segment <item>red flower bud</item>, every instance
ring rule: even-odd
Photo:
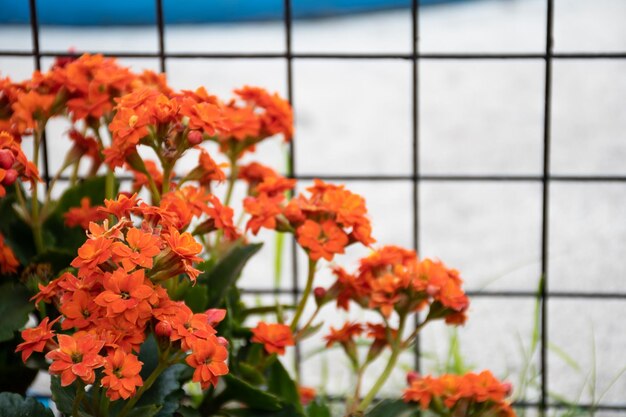
[[[439,291],[439,287],[429,284],[426,289],[426,293],[431,296],[435,296]]]
[[[507,396],[511,395],[513,391],[513,387],[511,383],[507,382],[504,382],[502,385],[505,390],[505,396]]]
[[[155,332],[157,336],[165,337],[169,338],[171,334],[172,330],[170,323],[163,321],[160,322],[155,325]]]
[[[326,289],[325,289],[321,287],[316,287],[313,291],[315,299],[318,300],[319,300],[325,297],[327,292]]]
[[[226,310],[224,309],[208,309],[205,313],[207,316],[207,321],[210,326],[214,326],[218,324],[225,318],[226,314]]]
[[[191,130],[193,131],[190,131],[187,138],[189,143],[193,146],[197,145],[201,143],[203,139],[203,136],[201,132],[196,130]]]
[[[0,152],[0,168],[8,170],[12,167],[15,161],[15,158],[13,154],[10,150],[6,149],[1,149]]]
[[[418,372],[414,371],[409,371],[406,376],[407,384],[410,385],[415,381],[421,378],[420,374]]]
[[[5,174],[5,176],[2,182],[2,185],[7,186],[14,184],[18,176],[18,172],[16,170],[12,169],[8,169]]]
[[[229,343],[228,340],[223,337],[219,336],[217,338],[218,344],[224,347],[228,347]]]

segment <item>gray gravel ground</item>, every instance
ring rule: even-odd
[[[423,174],[487,174],[540,176],[542,171],[543,60],[436,61],[427,60],[420,63],[420,169]],[[299,60],[294,62],[294,96],[297,119],[296,172],[307,175],[411,174],[411,63],[398,60],[360,61]],[[420,185],[420,242],[423,256],[434,256],[461,270],[469,289],[535,291],[540,276],[541,182],[425,182]],[[557,60],[553,66],[553,85],[551,169],[553,175],[626,175],[626,61],[600,60]],[[549,291],[626,293],[626,188],[623,183],[592,183],[553,182],[550,187],[549,234]],[[572,400],[595,401],[626,364],[626,302],[551,298],[549,302],[549,390]],[[545,0],[484,0],[420,10],[421,52],[543,52],[545,48]],[[533,298],[473,298],[469,323],[457,332],[466,363],[479,369],[488,367],[516,384],[525,361],[520,348],[528,349],[533,325]],[[294,23],[293,45],[296,52],[410,52],[410,13],[405,10],[351,17]],[[626,52],[626,0],[555,0],[555,52]],[[169,60],[169,80],[177,88],[194,88],[199,85],[224,96],[241,84],[255,84],[286,94],[285,62],[269,60]],[[186,52],[250,51],[280,52],[284,46],[283,27],[278,22],[239,25],[185,26],[167,28],[166,46],[169,51]],[[378,242],[411,245],[411,182],[393,181],[370,182],[352,181],[347,185],[367,197]],[[154,28],[41,29],[42,50],[156,51],[157,45]],[[303,382],[338,394],[352,386],[343,357],[336,351],[313,354],[321,345],[319,340],[304,343]],[[249,287],[273,287],[273,237],[267,232],[264,253],[250,265],[241,281]],[[437,369],[435,358],[445,358],[450,332],[437,323],[422,336],[425,369]],[[25,27],[0,27],[0,49],[30,49],[30,31]],[[32,71],[32,59],[0,57],[1,72],[22,79]],[[258,158],[283,170],[286,149],[276,142],[260,147]],[[626,403],[626,377],[621,377],[603,397],[604,403]],[[404,370],[395,374],[385,390],[396,395],[404,384]],[[52,166],[58,166],[67,145],[52,140]],[[122,59],[123,63],[139,68],[158,68],[157,60]],[[338,263],[352,265],[365,252],[350,250]],[[291,268],[287,259],[281,284],[289,286]],[[67,127],[57,122],[49,131],[52,139]],[[337,325],[344,320],[329,310],[324,318]],[[595,395],[588,391],[594,372],[598,383]],[[327,269],[320,272],[320,282],[330,282]],[[403,359],[407,369],[413,365],[409,354]],[[579,365],[572,367],[563,351]],[[538,364],[537,354],[529,361]]]

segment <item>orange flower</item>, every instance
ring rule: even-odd
[[[238,107],[233,103],[231,103],[223,108],[224,116],[228,121],[229,129],[228,133],[221,136],[220,140],[231,138],[233,138],[239,141],[243,141],[248,138],[255,139],[260,136],[261,122],[258,116],[251,107]]]
[[[311,220],[306,220],[303,225],[298,228],[296,233],[298,242],[301,246],[309,251],[310,258],[315,261],[321,258],[331,261],[335,254],[343,254],[345,246],[349,243],[348,237],[342,229],[338,227],[336,223],[330,220],[327,220],[320,224]]]
[[[410,378],[410,386],[404,391],[403,398],[405,402],[418,402],[421,408],[425,410],[437,399],[437,410],[441,412],[441,403],[451,411],[459,402],[480,404],[484,414],[499,417],[514,417],[515,414],[510,405],[505,401],[505,397],[511,394],[512,389],[510,384],[500,382],[488,371],[484,371],[479,374],[471,373],[463,375],[455,375],[445,374],[436,379],[430,376],[422,377],[418,376]]]
[[[33,90],[28,92],[22,92],[18,93],[16,101],[11,105],[14,112],[11,119],[15,126],[17,131],[21,134],[30,134],[32,130],[37,129],[37,122],[47,119],[50,115],[50,111],[56,95],[48,94],[41,94]]]
[[[210,202],[212,206],[205,209],[206,214],[213,220],[216,228],[222,230],[227,239],[234,240],[239,237],[239,233],[233,222],[233,218],[234,212],[232,208],[223,205],[215,195],[212,194],[208,196],[209,203]]]
[[[4,236],[0,232],[0,273],[3,275],[7,275],[16,273],[17,269],[20,264],[11,248],[5,242]]]
[[[104,365],[105,359],[98,354],[104,345],[104,342],[96,339],[92,334],[78,333],[71,336],[60,333],[57,337],[60,347],[46,354],[46,358],[52,361],[48,371],[53,375],[61,375],[61,385],[65,387],[74,382],[77,377],[81,378],[85,383],[90,384],[94,382],[95,378],[95,374],[94,370]]]
[[[49,323],[49,317],[45,317],[37,327],[26,329],[21,332],[21,335],[24,342],[18,345],[15,352],[22,352],[22,359],[24,363],[30,357],[33,352],[42,352],[48,342],[53,342],[54,332],[51,327],[59,320],[57,319]]]
[[[249,183],[251,187],[255,186],[256,184],[262,182],[266,177],[279,176],[272,168],[268,167],[256,162],[251,162],[253,163],[239,167],[238,178],[243,179]]]
[[[334,327],[330,326],[330,334],[324,337],[326,341],[326,347],[330,347],[336,343],[346,344],[349,343],[354,343],[353,338],[362,334],[363,328],[361,324],[354,322],[346,322],[343,327],[339,329],[335,329]]]
[[[225,362],[228,357],[228,352],[226,348],[220,344],[217,338],[214,336],[206,340],[199,339],[192,347],[192,353],[186,359],[187,364],[195,369],[192,380],[200,383],[203,389],[207,389],[211,385],[216,386],[219,376],[225,375],[229,372],[227,364]]]
[[[62,323],[62,329],[69,329],[73,328],[82,329],[86,328],[96,320],[98,316],[97,311],[100,307],[94,303],[93,297],[86,291],[79,290],[71,293],[71,299],[60,305],[60,312],[65,316],[65,320]]]
[[[114,401],[120,398],[125,400],[135,395],[136,391],[136,387],[143,385],[143,381],[139,373],[141,370],[143,363],[139,361],[135,355],[121,351],[123,350],[117,350],[111,355],[107,356],[104,365],[104,374],[101,385],[107,389],[107,395],[110,400]]]
[[[246,229],[250,229],[255,236],[262,227],[272,230],[276,228],[276,216],[281,215],[281,208],[277,200],[265,194],[261,194],[257,197],[248,197],[244,199],[244,210],[251,215],[251,216],[246,225]]]
[[[223,111],[217,104],[206,102],[198,102],[191,98],[188,97],[182,100],[180,114],[189,118],[189,122],[188,127],[191,129],[201,130],[209,136],[213,136],[217,134],[219,129],[221,131],[228,129],[224,116]]]
[[[119,107],[112,121],[108,126],[113,136],[112,144],[110,148],[104,150],[105,160],[112,167],[117,167],[122,166],[125,159],[135,148],[139,141],[149,133],[148,126],[150,123],[150,116],[148,110],[144,107],[133,108],[123,107]]]
[[[298,391],[301,404],[306,406],[308,404],[316,397],[316,391],[314,388],[300,385],[298,387]]]
[[[198,340],[207,340],[217,332],[209,324],[209,319],[207,315],[201,313],[193,314],[192,311],[183,304],[176,315],[171,320],[172,332],[170,338],[171,341],[181,340],[181,345],[184,350],[192,349]]]
[[[106,273],[103,283],[105,290],[97,296],[94,300],[96,304],[107,309],[106,317],[117,317],[121,315],[130,323],[137,323],[138,319],[145,319],[149,317],[151,313],[151,306],[147,300],[155,293],[151,286],[145,284],[145,270],[139,269],[129,274],[122,269],[118,269],[111,273]]]
[[[83,229],[88,229],[89,223],[102,221],[107,218],[106,214],[99,211],[99,206],[91,206],[91,201],[89,197],[83,197],[80,202],[80,207],[72,207],[64,214],[65,224],[69,227],[74,227],[79,226]]]
[[[272,95],[262,88],[245,86],[235,91],[236,94],[251,105],[265,110],[261,113],[262,131],[266,136],[271,136],[277,134],[283,134],[285,141],[289,141],[293,135],[293,113],[291,107],[287,101],[283,99],[276,93]]]
[[[109,239],[105,237],[93,239],[87,240],[78,250],[78,256],[72,261],[71,266],[78,268],[89,270],[93,270],[99,265],[110,259],[112,254],[111,247],[113,242]]]
[[[116,261],[120,262],[126,271],[130,271],[137,266],[145,268],[152,268],[153,264],[153,258],[161,252],[160,247],[162,241],[151,233],[145,233],[136,228],[130,228],[126,235],[126,244],[122,242],[115,242],[112,247],[113,254]]]
[[[196,180],[202,185],[210,185],[212,181],[216,181],[220,182],[225,180],[226,176],[222,169],[227,165],[225,164],[219,164],[214,161],[208,152],[201,148],[200,152],[198,165],[187,175],[186,179],[194,181]]]
[[[201,272],[193,267],[193,263],[202,261],[202,258],[197,256],[203,249],[202,245],[196,241],[190,233],[186,232],[180,234],[174,227],[170,227],[168,233],[163,236],[169,250],[169,253],[159,262],[159,266],[169,270],[171,275],[175,275],[181,273],[186,273],[193,282]],[[159,269],[156,265],[154,269]]]
[[[289,326],[282,324],[267,324],[263,322],[259,322],[257,326],[251,330],[254,335],[250,341],[263,344],[265,349],[269,354],[276,353],[282,356],[285,352],[285,347],[295,345],[293,335]]]
[[[114,216],[119,220],[123,218],[130,218],[132,210],[138,205],[139,199],[136,193],[129,196],[121,192],[116,199],[110,199],[104,200],[105,207],[100,208],[101,211],[108,214],[112,214]]]

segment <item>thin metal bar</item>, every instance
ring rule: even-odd
[[[156,19],[158,39],[158,48],[159,66],[161,74],[166,72],[166,57],[165,52],[164,29],[164,21],[163,4],[162,0],[156,0]]]
[[[411,9],[412,31],[411,41],[412,47],[412,145],[412,219],[413,223],[412,234],[412,247],[418,254],[420,250],[420,231],[419,176],[420,172],[419,155],[419,67],[418,59],[419,51],[419,0],[411,0]],[[414,364],[416,372],[421,373],[421,335],[417,332],[414,348]],[[416,330],[420,322],[420,315],[417,311],[414,315],[415,325]]]
[[[555,291],[549,293],[550,298],[567,299],[598,300],[626,300],[626,293],[612,293],[590,292],[571,292]],[[468,296],[479,298],[537,298],[537,291],[500,291],[470,290],[466,292]],[[293,293],[293,289],[256,288],[255,288],[251,287],[241,289],[242,293],[256,294],[260,295],[283,294],[289,295]]]
[[[549,178],[550,172],[551,128],[552,93],[552,71],[554,4],[554,0],[547,0],[546,29],[544,95],[543,152],[542,197],[542,221],[541,244],[541,268],[542,284],[540,289],[541,311],[541,317],[540,328],[541,332],[540,349],[540,395],[539,412],[541,417],[545,416],[548,404],[548,376],[549,368],[547,351],[548,347],[548,323],[549,277],[548,273],[549,267],[549,206],[550,184]]]
[[[543,176],[534,176],[468,175],[420,175],[416,177],[409,175],[381,175],[377,176],[363,175],[334,175],[290,175],[288,177],[303,181],[318,179],[329,181],[364,181],[391,182],[402,181],[407,182],[416,180],[420,182],[543,182]],[[548,176],[547,180],[551,182],[580,183],[617,183],[626,182],[626,176]],[[134,177],[127,175],[119,175],[115,177],[121,181],[133,181]],[[61,176],[58,181],[67,181],[71,178],[67,176]],[[173,179],[179,180],[180,176]]]
[[[543,60],[547,58],[545,54],[533,53],[423,53],[417,55],[417,59],[424,60]],[[288,54],[293,59],[318,59],[357,60],[412,60],[414,56],[412,53],[404,54],[364,53],[292,53]],[[181,59],[287,59],[288,55],[284,53],[245,52],[231,53],[224,52],[212,53],[196,53],[172,52],[163,54],[166,58]],[[83,51],[70,54],[66,51],[42,51],[39,56],[50,57],[74,55],[79,55],[85,52],[113,57],[126,58],[160,58],[160,52],[94,51]],[[598,53],[555,53],[551,55],[551,59],[562,60],[626,59],[626,52],[600,52]],[[28,57],[34,55],[28,51],[5,50],[0,52],[0,56]]]
[[[569,409],[574,408],[586,411],[590,410],[603,411],[626,411],[626,404],[606,405],[589,404],[589,403],[580,404],[573,406],[571,404],[561,403],[549,403],[546,407],[556,409]],[[538,408],[541,404],[537,402],[516,401],[511,404],[514,408],[521,408],[525,409]],[[323,398],[328,401],[334,403],[345,401],[345,397],[338,395],[324,395]],[[397,400],[397,398],[391,397],[375,397],[374,401],[377,402],[384,400]]]
[[[287,89],[287,99],[294,108],[293,88],[292,35],[292,9],[291,0],[284,0],[284,22],[285,44],[286,73]],[[296,304],[300,295],[298,265],[298,247],[296,243],[295,236],[292,236],[291,254],[292,260],[292,296],[294,304]],[[289,153],[288,157],[289,161],[288,173],[290,177],[296,175],[295,154],[295,147],[293,137],[289,145]],[[297,380],[300,380],[301,370],[301,362],[302,358],[300,344],[296,342],[294,356],[294,367],[296,372]]]
[[[36,0],[29,0],[30,12],[30,22],[32,41],[32,56],[34,57],[35,69],[40,72],[41,69],[41,59],[42,55],[40,51],[39,36],[39,30],[37,10]],[[42,140],[43,174],[46,189],[48,188],[50,179],[49,168],[49,161],[46,130],[44,129],[41,140]],[[37,166],[40,161],[34,161]]]

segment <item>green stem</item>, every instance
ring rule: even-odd
[[[31,216],[33,237],[37,253],[39,254],[44,251],[44,245],[41,227],[38,195],[38,184],[34,184],[33,187],[31,202]],[[35,131],[34,150],[33,160],[37,167],[38,166],[39,158],[39,152],[42,134],[42,130],[39,126]]]
[[[385,368],[375,383],[360,403],[357,409],[357,412],[364,413],[375,397],[387,380],[395,367],[400,354],[402,350],[402,345],[401,340],[406,317],[401,315],[398,331],[398,335],[391,347],[392,351],[391,355]]]
[[[316,309],[304,326],[296,333],[295,338],[295,339],[299,339],[303,334],[306,330],[312,323],[319,313],[321,309],[321,305],[318,305]]]
[[[315,274],[315,270],[317,262],[309,258],[308,267],[308,275],[306,285],[301,299],[298,305],[290,327],[293,332],[297,329],[298,322],[302,315],[312,289]]]
[[[169,192],[170,182],[170,176],[173,168],[173,164],[168,163],[164,163],[163,166],[163,174],[162,195],[168,192]]]
[[[17,199],[19,203],[22,212],[20,217],[24,217],[24,220],[27,220],[27,223],[31,223],[27,206],[25,198],[22,192],[20,183],[16,182],[15,185]]]
[[[113,170],[108,169],[106,174],[105,183],[105,199],[106,199],[110,200],[115,198],[114,192],[115,190],[115,175],[113,171]]]
[[[85,394],[85,388],[82,382],[79,381],[78,383],[76,396],[75,396],[72,409],[72,416],[74,417],[78,417],[78,413],[80,405],[81,402]]]
[[[133,408],[137,402],[141,397],[154,383],[163,371],[169,366],[169,362],[160,358],[159,364],[157,366],[148,378],[144,382],[143,386],[137,391],[136,395],[129,400],[121,410],[117,417],[125,417]]]
[[[234,188],[235,183],[238,176],[238,171],[237,158],[232,156],[229,158],[231,166],[229,178],[228,182],[228,186],[224,202],[224,206],[228,206],[231,200]]]

